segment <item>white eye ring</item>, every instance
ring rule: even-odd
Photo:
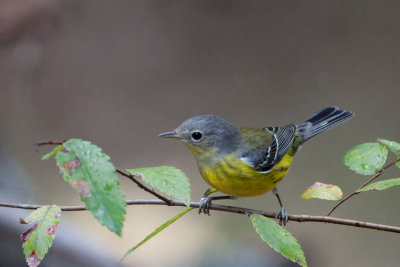
[[[194,131],[193,133],[192,131],[191,138],[192,140],[196,142],[201,140],[203,138],[203,134],[202,133],[198,131]]]

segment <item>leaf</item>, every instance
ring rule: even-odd
[[[57,152],[56,158],[57,164],[63,173],[64,180],[77,190],[86,207],[100,222],[121,237],[122,228],[124,219],[126,204],[124,200],[124,195],[120,187],[119,180],[115,172],[115,168],[109,160],[109,156],[103,153],[100,148],[87,141],[76,139],[71,139],[63,144],[67,152]]]
[[[48,153],[41,157],[43,158],[40,159],[45,160],[46,160],[50,158],[58,152],[64,149],[64,146],[62,145],[57,145],[52,151]]]
[[[400,154],[400,144],[394,141],[392,141],[384,139],[378,138],[377,141],[382,144],[389,148],[395,155],[399,156]]]
[[[377,141],[386,146],[398,157],[400,156],[400,144],[397,142],[384,139],[378,138]],[[400,167],[400,162],[397,162],[396,165],[399,169]]]
[[[369,175],[374,174],[380,170],[383,166],[387,158],[388,151],[386,147],[378,143],[365,143],[356,146],[347,151],[344,157],[344,162],[349,168],[357,173],[364,175]]]
[[[329,200],[340,200],[343,195],[342,191],[338,186],[330,184],[326,184],[318,182],[316,182],[306,190],[301,196],[303,199],[307,199],[315,198]]]
[[[122,258],[120,262],[123,260],[131,253],[136,249],[142,245],[170,225],[187,213],[194,208],[190,207],[189,207],[164,223],[147,236],[143,240],[133,247],[126,252]]]
[[[250,217],[252,223],[256,231],[260,236],[263,241],[264,241],[272,248],[283,256],[298,264],[302,266],[307,266],[306,260],[303,252],[301,248],[297,241],[292,235],[292,234],[278,224],[274,221],[261,215],[257,214],[251,214]]]
[[[190,206],[190,185],[189,180],[185,174],[180,170],[174,167],[168,166],[160,166],[158,167],[142,168],[132,169],[126,170],[132,175],[138,176],[142,177],[143,181],[150,185],[180,201],[184,202],[186,206]]]
[[[32,227],[30,228],[21,235],[22,246],[23,250],[28,266],[33,267],[38,266],[50,248],[55,237],[55,231],[57,227],[60,222],[60,215],[61,211],[59,207],[55,205],[50,206],[44,206],[35,210],[29,215],[24,219],[20,219],[20,222],[24,224],[29,223],[33,223]]]
[[[357,191],[357,192],[361,192],[373,190],[384,190],[400,184],[400,178],[392,178],[394,179],[389,179],[380,181],[373,183],[370,184],[358,190]]]

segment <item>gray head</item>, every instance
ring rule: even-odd
[[[184,142],[194,154],[210,151],[216,148],[218,149],[219,153],[227,154],[236,150],[241,142],[241,135],[238,129],[230,123],[219,117],[211,115],[202,115],[190,118],[184,122],[176,129],[174,131],[161,134],[158,136],[165,137],[173,137],[178,138]]]

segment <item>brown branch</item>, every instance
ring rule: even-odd
[[[34,145],[38,147],[45,145],[61,145],[67,140],[61,141],[57,141],[49,140],[51,141],[47,141],[39,142],[35,143]]]
[[[336,208],[337,208],[346,201],[355,195],[359,194],[361,192],[357,192],[357,191],[371,183],[373,181],[380,176],[381,176],[384,171],[385,170],[397,163],[400,162],[400,158],[398,158],[398,159],[392,162],[385,166],[368,180],[363,184],[356,190],[344,198],[339,202],[328,212],[327,216],[330,216]]]
[[[389,232],[400,233],[400,227],[366,222],[347,219],[338,218],[327,216],[296,215],[288,215],[288,220],[299,222],[319,222],[343,225],[385,231]],[[215,204],[211,204],[210,210],[215,210],[233,213],[249,215],[252,214],[259,214],[271,218],[275,218],[276,213],[272,212],[236,207]],[[127,205],[167,205],[163,200],[156,199],[152,200],[138,199],[136,200],[130,200],[126,201]],[[0,202],[0,207],[27,209],[33,210],[41,207],[45,205],[20,204]],[[59,206],[62,211],[81,211],[86,210],[85,206]],[[171,206],[185,206],[184,202],[173,200],[168,204]],[[199,202],[191,202],[190,206],[194,208],[199,208]]]
[[[293,221],[302,222],[308,221],[330,223],[379,230],[400,233],[400,227],[365,222],[353,220],[330,217],[329,215],[341,204],[354,195],[360,193],[355,191],[340,202],[329,212],[328,216],[295,215],[288,215],[288,219]],[[142,189],[157,197],[159,200],[130,200],[126,201],[127,205],[158,205],[181,206],[186,206],[183,202],[178,201],[167,198],[157,192],[153,189],[148,187],[139,181],[136,176],[125,172],[116,168],[116,172],[125,177],[128,178],[135,183]],[[258,210],[236,207],[212,204],[209,210],[217,210],[221,211],[248,215],[253,214],[259,214],[271,218],[275,218],[276,213],[272,212],[265,212]],[[45,205],[20,204],[0,202],[0,207],[16,208],[23,209],[36,209]],[[359,188],[360,189],[369,184],[383,173],[383,171],[398,162],[400,162],[400,158],[395,161],[382,168],[381,170],[372,177]],[[60,206],[61,211],[81,211],[86,210],[85,206]],[[45,141],[41,142],[35,143],[35,148],[45,145],[61,145],[66,141]],[[200,204],[197,202],[191,202],[190,207],[199,208]]]

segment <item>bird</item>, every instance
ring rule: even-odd
[[[319,110],[302,123],[277,127],[251,128],[238,128],[231,123],[220,117],[212,115],[202,115],[189,118],[172,131],[160,134],[159,136],[179,139],[191,152],[194,156],[200,173],[204,180],[214,189],[206,192],[200,203],[199,213],[203,212],[209,215],[209,211],[212,200],[219,199],[257,196],[272,190],[277,198],[281,209],[275,214],[281,225],[285,225],[288,220],[288,215],[283,205],[277,189],[277,186],[286,175],[292,163],[294,157],[304,143],[313,137],[342,123],[353,117],[354,113],[331,106]],[[217,197],[210,197],[207,193],[219,191],[228,195]]]

